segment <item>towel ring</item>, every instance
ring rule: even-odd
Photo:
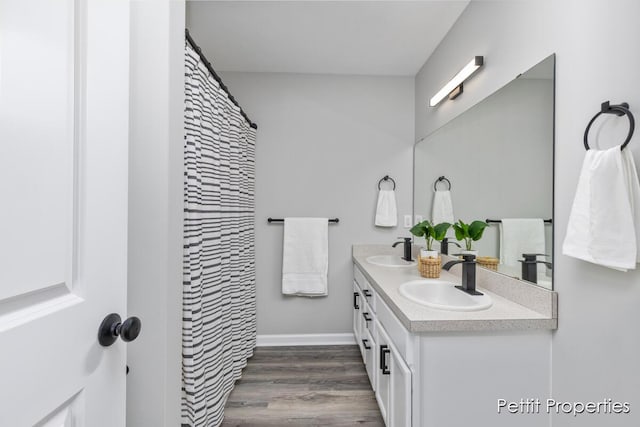
[[[448,185],[448,190],[451,190],[451,182],[444,176],[440,176],[434,183],[434,191],[437,191],[437,185],[439,182],[446,181],[446,182]]]
[[[590,149],[588,142],[588,134],[591,127],[595,120],[602,114],[614,114],[618,116],[628,115],[629,123],[629,132],[624,142],[621,146],[622,151],[629,143],[633,135],[635,127],[635,122],[634,117],[629,108],[629,104],[625,102],[618,105],[610,105],[609,100],[601,104],[601,111],[596,114],[589,122],[585,130],[584,137],[584,145],[586,150]]]
[[[396,188],[396,184],[394,180],[394,179],[387,175],[385,175],[378,183],[378,188],[380,191],[381,187],[381,183],[384,181],[388,181],[390,180],[393,184],[393,190],[397,189]]]

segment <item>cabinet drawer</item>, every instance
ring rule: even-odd
[[[412,353],[413,349],[412,344],[413,341],[409,332],[400,322],[382,299],[378,297],[376,317],[388,334],[389,337],[402,357],[409,365],[413,364],[413,358]]]
[[[372,336],[375,336],[375,314],[368,303],[363,300],[361,307],[361,326],[362,324],[361,336],[366,329]]]
[[[363,296],[368,302],[370,307],[374,313],[376,313],[378,296],[376,292],[364,276],[358,267],[354,265],[354,276],[355,280],[362,291]]]

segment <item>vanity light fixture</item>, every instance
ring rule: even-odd
[[[453,99],[462,93],[463,89],[463,82],[483,65],[483,56],[476,56],[459,72],[437,93],[430,99],[429,106],[431,107],[435,106],[449,94],[449,99]]]

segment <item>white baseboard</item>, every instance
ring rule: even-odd
[[[285,334],[263,335],[257,335],[257,347],[274,346],[295,346],[318,345],[351,345],[356,344],[354,334],[352,333],[338,333],[334,334]]]

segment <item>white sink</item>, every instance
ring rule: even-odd
[[[420,304],[430,307],[444,310],[459,311],[478,311],[488,309],[493,304],[491,299],[487,294],[475,296],[456,288],[454,283],[444,281],[436,279],[423,279],[410,281],[402,284],[399,289],[400,294],[409,299]]]
[[[402,257],[395,255],[378,255],[374,256],[371,256],[365,259],[367,262],[375,265],[389,267],[409,267],[417,265],[415,261],[405,261]]]

